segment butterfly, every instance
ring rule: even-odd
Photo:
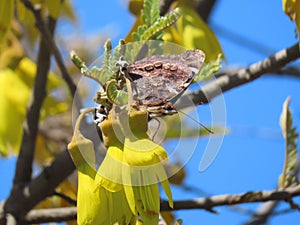
[[[166,115],[171,115],[177,113],[177,112],[173,105],[183,93],[190,85],[199,71],[204,62],[205,54],[200,50],[196,49],[194,50],[189,50],[177,55],[155,55],[138,60],[131,64],[128,64],[124,59],[120,59],[116,64],[120,69],[121,73],[130,80],[132,88],[135,107],[146,107],[150,117],[156,117]],[[95,112],[94,120],[98,124],[105,119],[107,115],[107,111],[104,110],[103,106],[100,106]]]
[[[193,50],[188,50],[181,54],[175,55],[154,55],[150,57],[139,60],[131,64],[127,65],[123,68],[127,77],[131,82],[133,93],[133,97],[136,102],[137,106],[145,106],[151,117],[173,114],[177,112],[173,105],[193,81],[195,76],[198,74],[200,69],[204,62],[205,54],[200,50],[197,49]]]

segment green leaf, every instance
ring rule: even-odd
[[[118,88],[116,80],[111,80],[107,83],[106,90],[107,96],[110,101],[114,104],[121,106],[127,103],[128,101],[128,93],[123,90],[121,90]]]
[[[147,26],[145,25],[142,25],[138,26],[138,27],[136,32],[133,32],[132,36],[134,40],[134,41],[138,41],[142,40],[141,37],[146,31],[147,30]]]
[[[80,70],[82,74],[88,77],[91,77],[90,71],[89,70],[85,63],[77,54],[73,49],[70,53],[70,57],[75,66]]]
[[[157,0],[144,0],[144,2],[142,12],[142,17],[144,24],[148,27],[155,23],[159,17],[159,1]]]
[[[9,69],[4,70],[0,70],[0,114],[1,118],[5,118],[0,125],[0,156],[7,156],[10,152],[17,153],[21,142],[22,132],[22,125],[25,119],[26,107],[29,97],[30,91],[29,89],[15,72]]]
[[[207,80],[211,78],[215,72],[219,71],[221,69],[222,65],[222,56],[223,55],[219,54],[216,60],[210,62],[202,66],[201,69],[197,75],[195,76],[194,81],[194,82],[198,82],[202,80]]]
[[[176,43],[188,49],[201,49],[205,53],[206,57],[206,63],[216,59],[220,53],[224,56],[219,42],[217,38],[213,32],[198,14],[192,4],[187,4],[183,1],[180,1],[177,6],[182,10],[182,16],[178,20],[175,27],[170,27],[163,37],[163,40]]]
[[[114,63],[113,67],[114,65],[115,67],[115,63],[123,56],[124,56],[124,53],[125,55],[127,45],[124,44],[126,44],[124,40],[122,39],[118,41],[120,42],[119,43],[114,50],[113,56],[113,60],[112,63]]]
[[[36,64],[27,58],[23,58],[19,63],[17,68],[15,70],[7,69],[0,70],[0,117],[5,119],[0,124],[0,155],[5,156],[11,153],[17,154],[19,150],[23,130],[22,125],[24,121],[26,113],[26,109],[29,100],[32,87],[34,83],[36,69]],[[65,103],[50,96],[48,96],[45,100],[41,111],[42,119],[46,117],[47,115],[61,112],[67,109],[68,105]],[[47,91],[50,92],[59,87],[63,83],[57,78],[57,76],[50,71],[47,87]]]
[[[48,8],[50,15],[55,19],[57,19],[59,17],[62,6],[62,2],[64,1],[58,0],[46,0],[45,2]]]
[[[98,81],[101,85],[103,87],[105,86],[106,82],[110,79],[111,75],[112,74],[108,72],[103,68],[99,68],[95,66],[93,67],[92,68],[90,72],[91,77]]]
[[[97,78],[99,83],[104,87],[105,87],[107,82],[112,79],[116,78],[115,67],[116,59],[111,55],[112,51],[112,47],[110,39],[109,39],[105,42],[104,47],[104,54],[103,63],[101,68],[94,67],[91,71],[92,75],[94,75],[93,73],[96,72],[95,75],[99,76]]]
[[[152,38],[158,40],[162,38],[162,31],[167,28],[174,24],[179,18],[181,16],[181,12],[180,8],[175,8],[175,9],[165,16],[161,17],[158,18],[154,23],[147,27],[146,25],[140,25],[137,30],[138,31],[131,34],[133,35],[133,39],[136,41],[148,40]]]
[[[180,17],[181,16],[181,12],[180,8],[175,8],[175,9],[165,16],[161,17],[152,25],[140,36],[140,40],[148,40],[154,36],[157,35],[162,35],[160,32],[174,24]],[[158,39],[158,37],[154,38],[157,39]]]
[[[132,33],[132,36],[133,40],[137,41],[148,40],[152,38],[156,40],[161,40],[163,35],[162,31],[177,21],[181,14],[181,12],[179,8],[177,8],[173,10],[168,14],[166,16],[160,17],[159,12],[159,6],[158,8],[159,1],[157,0],[145,0],[144,2],[143,9],[141,13],[143,22],[144,24],[140,25],[137,27],[137,31]]]
[[[35,46],[35,44],[38,38],[39,34],[38,30],[35,26],[35,22],[36,22],[34,15],[31,11],[24,6],[23,2],[19,1],[16,1],[16,11],[18,18],[19,21],[22,22],[22,26],[23,25],[27,35],[28,35],[28,38],[27,38],[29,47],[33,50]]]
[[[111,53],[112,47],[110,39],[109,39],[105,42],[104,47],[104,58],[102,68],[105,70],[109,70],[110,68]]]
[[[296,127],[293,126],[293,121],[292,114],[289,108],[290,98],[289,96],[284,103],[282,113],[280,119],[280,125],[282,130],[283,138],[284,136],[286,142],[285,145],[285,159],[283,171],[280,177],[279,182],[279,187],[283,188],[291,186],[293,184],[298,183],[297,176],[293,173],[296,161],[297,153],[297,142],[298,134],[296,131]]]
[[[106,82],[109,80],[112,75],[112,72],[111,72],[105,68],[99,68],[95,66],[90,69],[92,70],[89,70],[84,61],[77,55],[75,51],[71,51],[70,53],[70,57],[75,66],[79,69],[80,69],[81,73],[85,76],[93,79],[99,83],[100,83],[102,87],[105,87]]]
[[[25,53],[24,51],[24,47],[21,42],[20,38],[22,35],[22,29],[18,23],[12,23],[11,27],[8,32],[6,40],[2,43],[0,53],[0,69],[4,68],[8,68],[15,69],[17,66],[20,60],[24,57]]]
[[[115,64],[116,64],[117,57],[122,54],[121,52],[122,48],[120,45],[124,44],[121,40],[117,49],[116,47],[114,54],[116,54],[115,58],[111,55],[112,51],[112,47],[111,42],[109,39],[105,42],[104,47],[104,54],[103,63],[101,68],[96,67],[96,66],[91,69],[90,73],[92,78],[96,79],[102,86],[104,88],[106,87],[106,83],[112,79],[116,78],[116,68]]]
[[[13,18],[14,13],[14,9],[15,1],[13,0],[4,0],[0,2],[0,19],[1,17],[0,24],[0,50],[1,48],[1,47],[6,38],[6,36],[11,26],[11,22]]]

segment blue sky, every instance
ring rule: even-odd
[[[299,127],[300,123],[300,80],[288,77],[270,76],[269,75],[224,93],[227,116],[227,126],[230,130],[229,134],[225,137],[218,155],[211,165],[203,172],[199,172],[199,163],[202,156],[206,140],[200,140],[199,144],[191,159],[186,165],[187,175],[186,184],[195,187],[212,194],[239,193],[250,191],[273,189],[277,183],[278,177],[282,170],[284,151],[284,143],[279,125],[279,117],[282,109],[282,105],[287,96],[291,96],[291,106],[294,117],[295,125]],[[211,16],[211,23],[222,46],[228,62],[227,66],[246,66],[264,58],[272,52],[259,52],[254,48],[249,48],[225,37],[216,26],[222,27],[261,44],[274,52],[292,45],[296,42],[294,30],[295,26],[282,11],[281,1],[263,0],[242,1],[226,0],[219,0]],[[135,19],[128,13],[125,0],[95,1],[85,1],[75,0],[74,5],[79,14],[80,25],[77,29],[85,34],[91,34],[103,31],[111,33],[113,43],[124,37]],[[184,224],[191,225],[199,221],[203,224],[241,224],[250,217],[239,213],[225,207],[218,207],[219,214],[217,215],[201,210],[183,210],[175,213],[178,218],[183,218]],[[0,160],[0,168],[3,172],[0,181],[6,185],[0,189],[0,201],[8,195],[12,180],[15,158],[7,160]],[[295,212],[276,216],[268,223],[273,225],[282,224],[295,224],[300,218],[300,212]],[[174,199],[185,199],[203,197],[194,193],[188,193],[174,186],[173,191]],[[260,204],[249,204],[240,206],[254,211]],[[206,106],[199,109],[199,113],[205,115]],[[282,203],[279,208],[284,209],[288,208],[288,204]],[[202,121],[206,122],[205,116]]]

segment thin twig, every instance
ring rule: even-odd
[[[62,193],[56,192],[56,191],[52,194],[55,196],[57,196],[63,199],[70,204],[76,206],[77,202],[77,201],[66,195]]]
[[[54,56],[57,64],[62,74],[63,79],[64,79],[67,84],[71,94],[73,98],[74,97],[76,92],[76,88],[77,88],[75,84],[71,78],[67,70],[62,57],[57,46],[54,41],[52,36],[44,22],[43,17],[42,17],[39,5],[34,5],[28,0],[21,0],[26,7],[27,8],[33,13],[36,20],[36,26],[38,30],[39,30],[41,35],[44,39],[47,44],[47,46],[51,52]],[[79,106],[81,105],[78,101]]]
[[[300,68],[299,68],[296,66],[287,66],[283,68],[281,68],[278,70],[268,74],[264,74],[266,75],[275,76],[287,76],[300,79]],[[232,75],[238,73],[238,71],[246,67],[242,67],[230,68],[223,69],[219,71],[215,74],[216,79],[217,78],[226,75]]]
[[[244,223],[244,225],[262,225],[267,223],[267,221],[273,213],[274,210],[277,206],[279,202],[280,201],[268,201],[270,202],[263,203],[256,212],[255,212],[250,220]]]
[[[210,210],[214,207],[219,206],[240,204],[244,203],[259,202],[264,202],[274,200],[280,200],[288,202],[294,197],[300,195],[300,185],[292,188],[287,188],[283,190],[260,191],[258,192],[250,192],[234,195],[227,194],[223,195],[209,197],[190,200],[182,201],[174,201],[174,209],[170,208],[167,201],[163,201],[161,204],[161,211],[177,210],[190,209],[199,209]],[[76,207],[69,207],[69,208],[34,210],[30,211],[25,218],[26,222],[31,223],[38,223],[59,222],[72,219],[76,219]]]
[[[162,202],[161,207],[161,211],[175,210],[190,209],[210,209],[217,206],[232,205],[245,203],[262,202],[272,201],[277,200],[281,200],[285,201],[289,203],[292,198],[300,195],[300,185],[297,186],[279,190],[264,191],[250,192],[234,195],[227,194],[223,195],[209,197],[190,200],[174,201],[174,209],[170,208],[167,201]]]
[[[280,76],[284,75],[296,78],[300,78],[300,68],[299,68],[295,66],[288,66],[290,67],[283,68],[278,71],[275,73],[273,74],[276,75]]]

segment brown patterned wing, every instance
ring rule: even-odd
[[[127,72],[132,81],[134,99],[137,100],[146,106],[154,106],[163,105],[169,102],[174,103],[174,99],[183,93],[183,92],[191,83],[203,64],[205,57],[204,53],[200,50],[189,50],[181,54],[165,56],[155,55],[135,62],[127,67]]]

